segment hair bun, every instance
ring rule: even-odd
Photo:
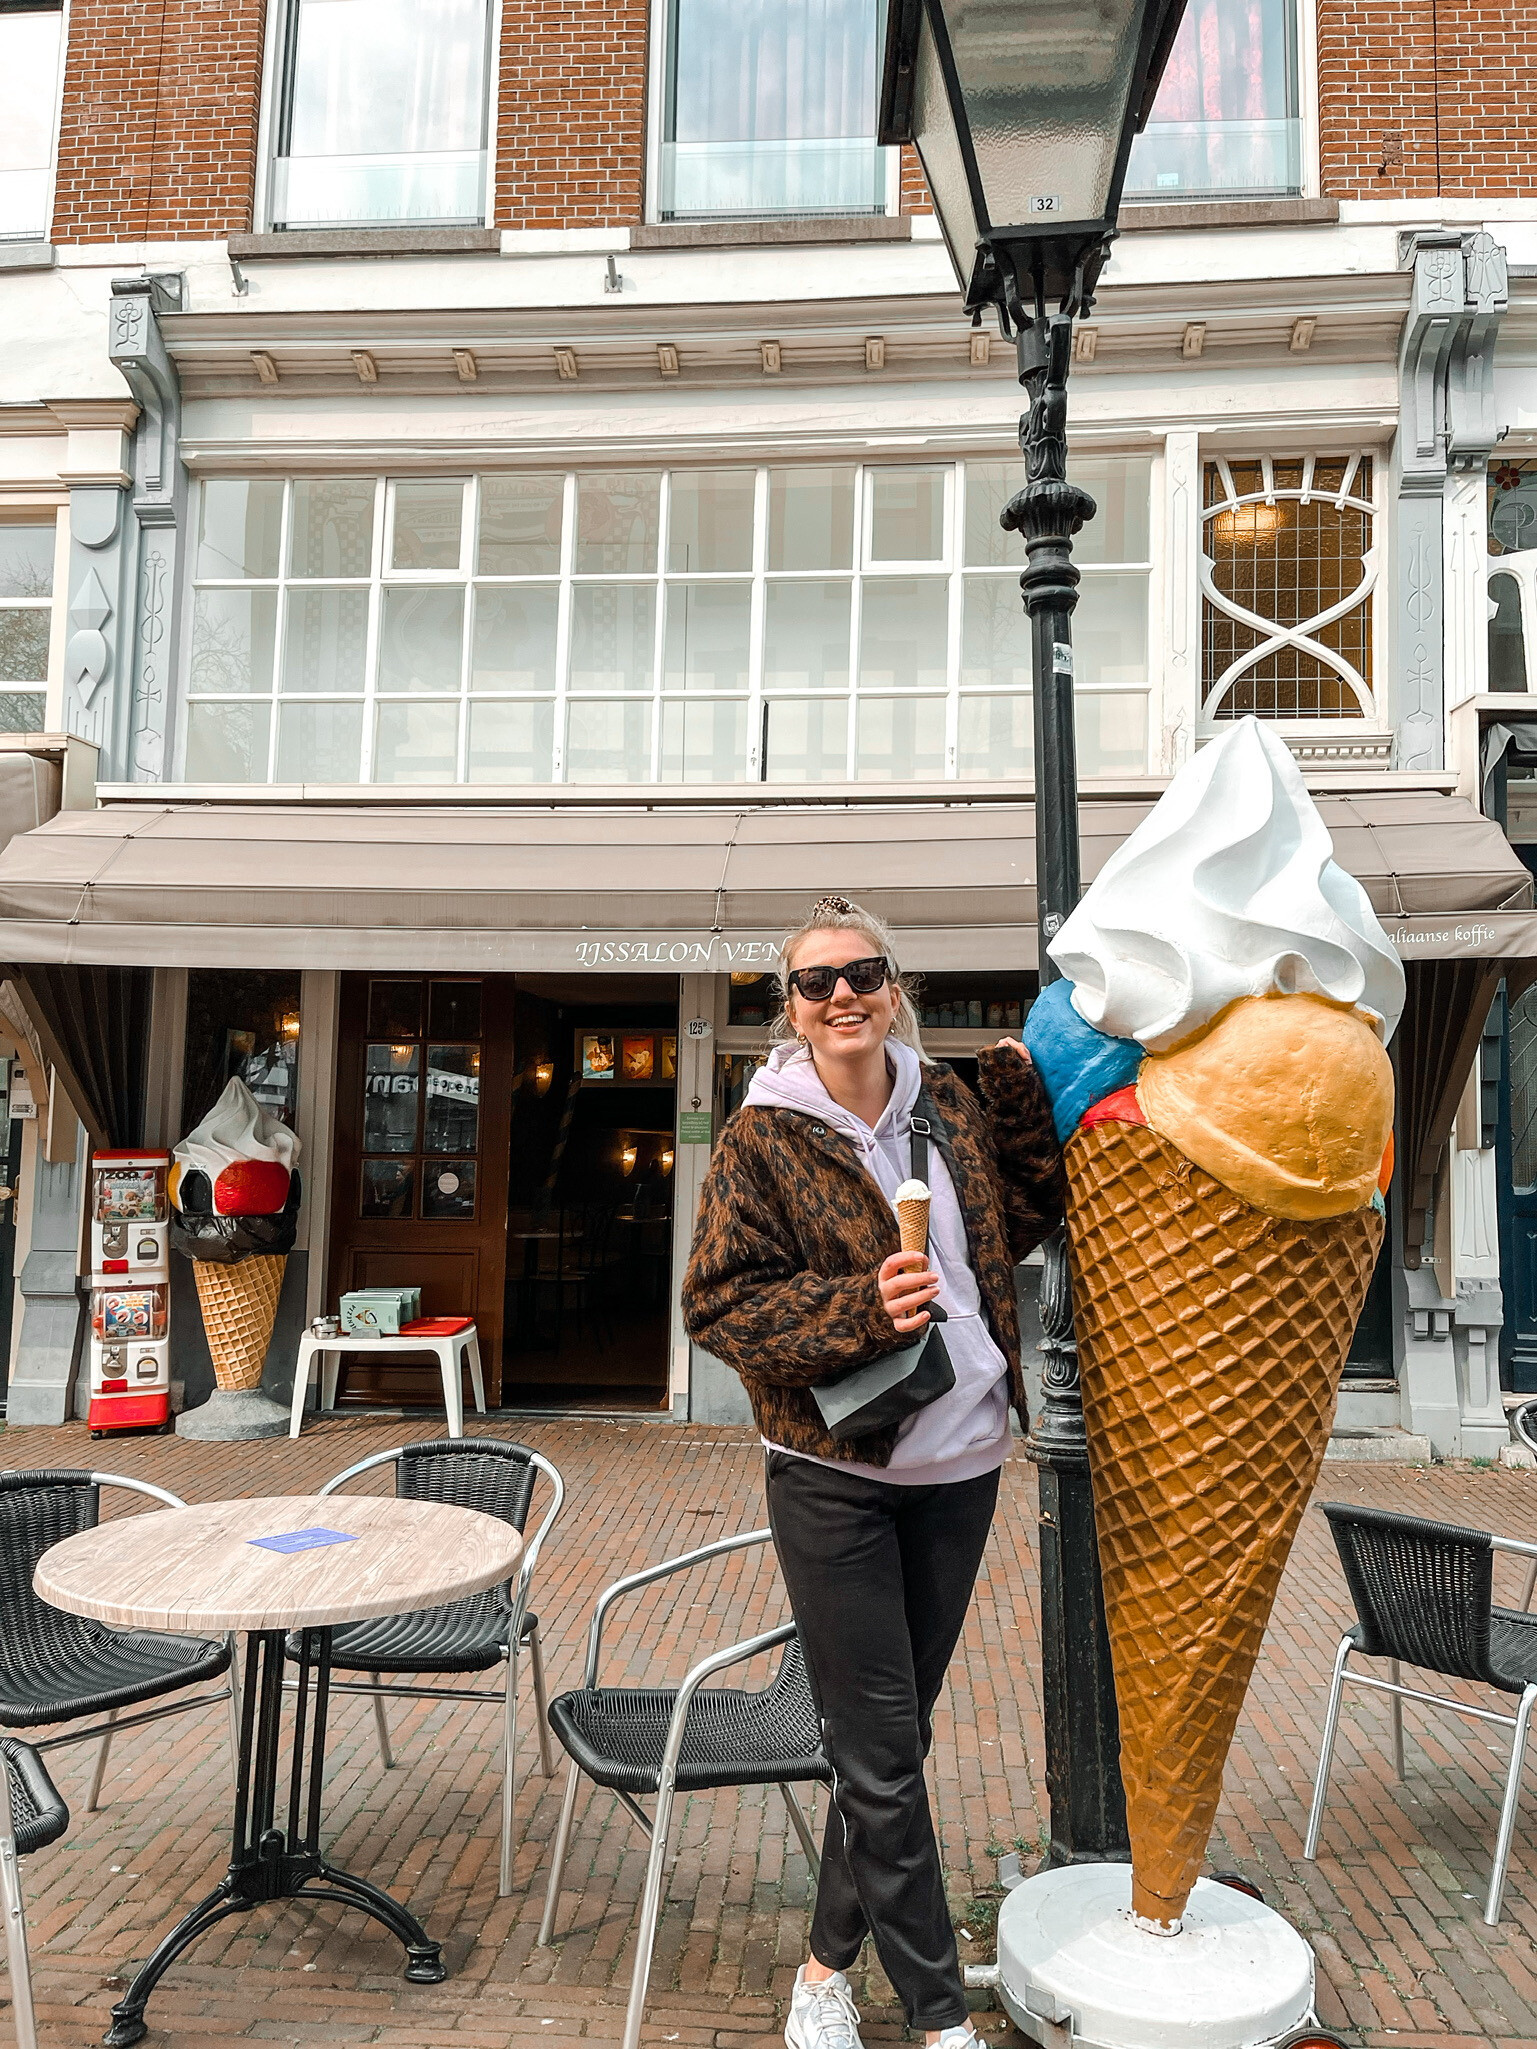
[[[854,915],[856,908],[852,902],[844,896],[830,893],[819,898],[813,906],[811,915],[813,919],[824,914],[839,915]]]

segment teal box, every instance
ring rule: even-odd
[[[341,1297],[340,1317],[343,1333],[364,1336],[398,1336],[402,1326],[420,1318],[421,1291],[419,1287],[401,1287],[349,1291]]]

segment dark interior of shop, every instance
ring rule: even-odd
[[[506,1406],[659,1407],[666,1403],[676,1083],[677,984],[668,977],[519,977],[514,1033],[518,1062],[510,1157],[508,1262],[502,1399]]]

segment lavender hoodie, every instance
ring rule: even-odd
[[[926,1485],[964,1481],[997,1469],[1010,1454],[1007,1364],[982,1315],[979,1290],[970,1266],[964,1223],[942,1152],[930,1143],[928,1179],[932,1194],[930,1217],[930,1265],[941,1281],[938,1298],[948,1315],[942,1333],[955,1373],[955,1388],[904,1423],[887,1467],[843,1460],[813,1460],[840,1470],[891,1484]],[[830,1098],[806,1047],[778,1046],[751,1080],[746,1101],[754,1106],[790,1109],[822,1121],[852,1143],[865,1168],[888,1198],[911,1176],[911,1114],[922,1076],[918,1054],[899,1041],[887,1040],[887,1055],[895,1077],[891,1098],[874,1128]],[[811,1457],[764,1439],[765,1445],[797,1457]],[[892,1329],[892,1349],[912,1341]]]

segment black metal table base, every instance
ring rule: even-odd
[[[149,1998],[165,1972],[201,1933],[226,1917],[271,1900],[293,1898],[332,1900],[365,1912],[395,1935],[407,1952],[406,1979],[419,1983],[441,1983],[447,1975],[440,1948],[401,1904],[369,1882],[331,1864],[318,1848],[326,1728],[330,1687],[331,1630],[313,1629],[302,1632],[292,1735],[286,1828],[276,1826],[286,1633],[272,1630],[248,1635],[244,1665],[232,1856],[226,1878],[166,1935],[138,1971],[125,1997],[113,2007],[113,2025],[103,2039],[109,2049],[128,2049],[148,2033],[144,2015]]]

